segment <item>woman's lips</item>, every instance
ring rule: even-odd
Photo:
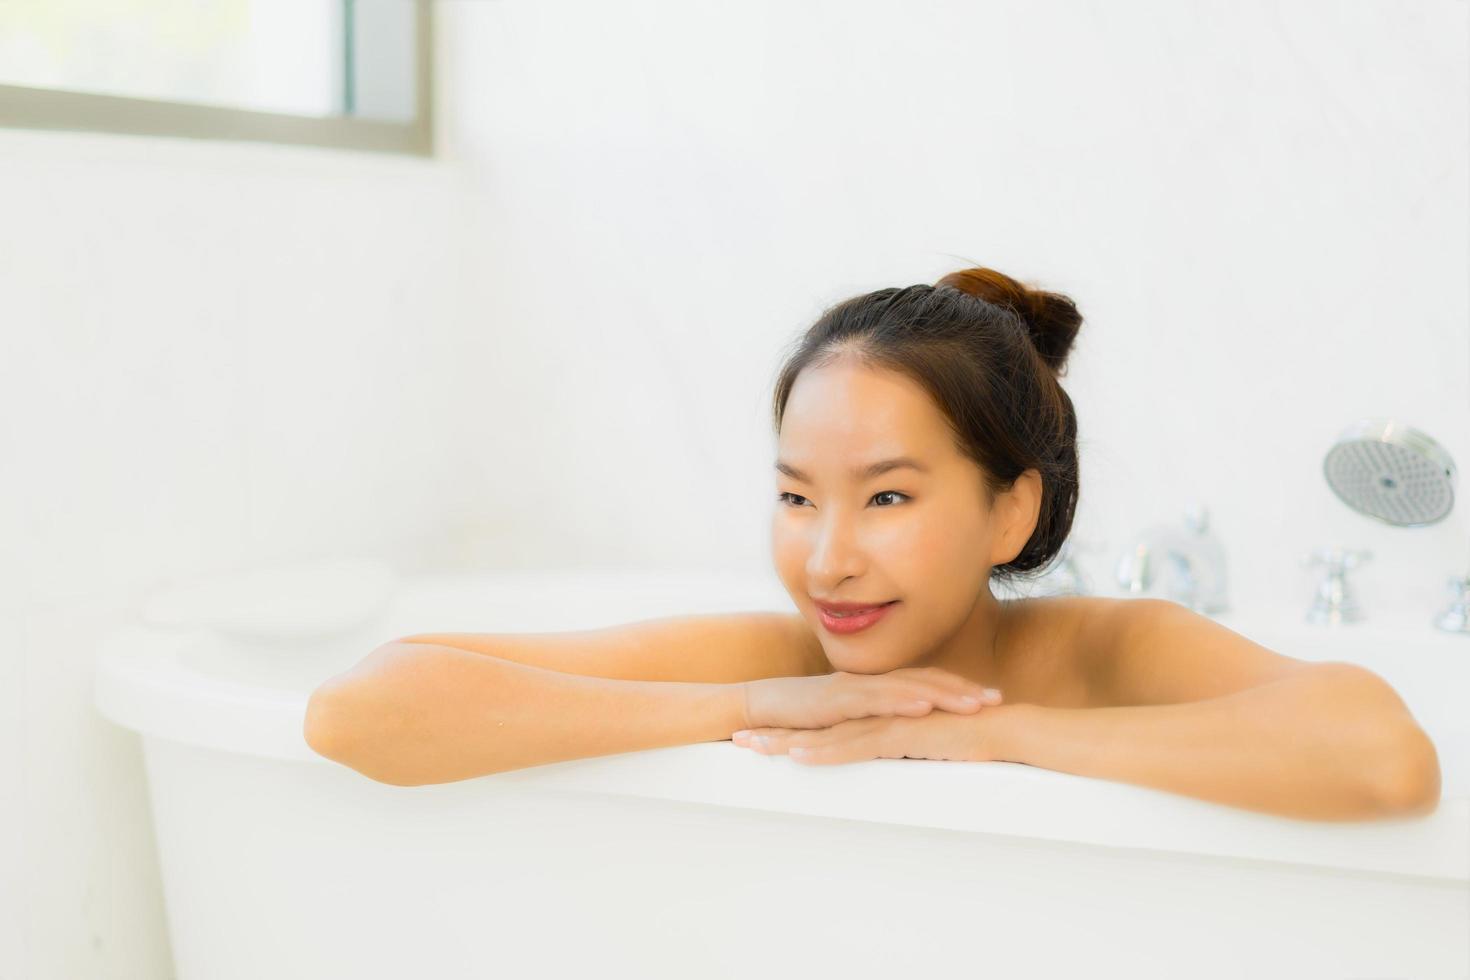
[[[869,610],[841,615],[836,615],[821,606],[817,607],[822,624],[829,632],[840,634],[851,634],[865,629],[881,621],[898,601],[898,599]]]

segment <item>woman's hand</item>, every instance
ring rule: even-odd
[[[812,764],[835,764],[883,758],[904,758],[965,761],[995,761],[1005,758],[999,743],[1003,725],[1010,719],[1012,706],[984,706],[978,713],[956,714],[942,709],[920,717],[869,717],[844,721],[823,729],[809,730],[768,727],[735,732],[731,741],[764,754],[786,754],[796,761]]]
[[[745,692],[745,720],[747,728],[826,729],[846,720],[882,716],[922,717],[934,707],[966,716],[1001,701],[1001,694],[938,667],[909,667],[873,675],[840,671],[825,675],[767,678],[741,682]]]

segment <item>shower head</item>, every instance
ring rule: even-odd
[[[1343,432],[1324,458],[1324,477],[1337,496],[1355,510],[1394,526],[1421,526],[1436,523],[1452,510],[1456,469],[1449,453],[1427,434],[1392,420],[1370,419],[1356,423]]]

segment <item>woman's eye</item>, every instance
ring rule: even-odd
[[[881,497],[901,497],[906,500],[912,499],[907,495],[897,491],[883,491],[874,495],[871,499],[875,500]],[[778,495],[778,502],[788,502],[788,497],[790,500],[801,501],[807,498],[788,492],[783,492]],[[800,506],[802,505],[793,503],[792,506]]]

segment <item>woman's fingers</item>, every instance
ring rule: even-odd
[[[843,672],[832,679],[841,686],[837,705],[842,717],[850,719],[878,716],[922,717],[936,708],[958,714],[972,714],[984,707],[1001,703],[1002,693],[938,668],[901,668],[894,671],[874,675],[856,674]]]
[[[948,690],[937,692],[932,695],[935,704],[945,710],[957,713],[965,713],[974,711],[986,705],[998,704],[1001,699],[1000,691],[976,687],[972,688],[968,686],[958,691]]]
[[[793,745],[808,746],[827,741],[827,729],[810,730],[775,728],[756,728],[733,733],[732,740],[735,744],[752,749],[763,754],[786,754]]]
[[[882,726],[881,719],[871,718],[844,722],[840,729],[805,730],[799,729],[759,728],[733,733],[733,743],[765,755],[786,755],[799,762],[814,764],[832,764],[880,757],[881,750],[876,741]]]
[[[977,699],[980,704],[1000,700],[1000,692],[941,668],[903,668],[893,674],[913,674],[921,683],[922,697],[929,697],[932,691],[935,702],[952,711],[951,704],[970,704],[967,698]]]
[[[755,728],[734,732],[730,740],[737,745],[750,748],[763,753],[773,753],[784,750],[785,741],[795,730],[776,728]]]
[[[888,704],[887,713],[912,716],[926,714],[932,706],[955,713],[971,713],[985,706],[1001,703],[1001,691],[987,688],[953,675],[945,675],[931,679],[926,679],[916,684],[912,681],[906,681],[898,688],[891,691],[885,690],[879,701]],[[914,706],[924,704],[930,706],[919,710]]]

